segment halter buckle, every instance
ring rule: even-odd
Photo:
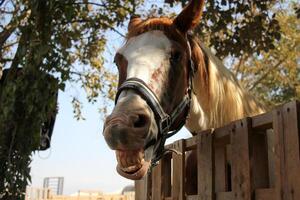
[[[165,116],[160,122],[159,127],[160,125],[159,129],[160,127],[161,134],[163,134],[163,135],[168,132],[171,125],[171,120],[170,116]]]

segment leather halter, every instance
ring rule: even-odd
[[[124,81],[118,90],[116,96],[115,100],[115,104],[116,104],[120,95],[123,90],[131,89],[138,93],[147,103],[155,115],[155,119],[159,130],[157,140],[151,140],[147,145],[146,143],[145,149],[149,148],[150,146],[154,145],[153,151],[153,155],[151,159],[150,171],[153,166],[157,165],[158,162],[167,151],[164,147],[166,139],[172,136],[178,132],[182,128],[185,123],[188,113],[190,106],[191,101],[192,83],[192,79],[194,75],[195,71],[194,64],[191,57],[191,49],[190,44],[187,38],[187,43],[189,59],[188,76],[188,86],[186,90],[186,93],[179,104],[175,108],[170,115],[166,113],[160,104],[158,99],[154,92],[150,89],[144,81],[138,78],[130,78]],[[175,126],[174,122],[178,121],[178,117],[182,115],[184,113],[184,118],[180,120],[180,122],[173,131],[169,129]]]

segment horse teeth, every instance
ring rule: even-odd
[[[124,171],[131,172],[136,170],[142,167],[143,163],[145,162],[144,157],[144,152],[142,151],[116,151],[116,158],[121,168],[123,168]]]

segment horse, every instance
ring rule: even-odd
[[[185,8],[173,19],[165,17],[142,19],[138,16],[132,16],[128,26],[128,32],[125,43],[117,52],[114,60],[118,68],[119,77],[118,88],[114,109],[104,122],[103,135],[109,147],[116,152],[117,166],[117,172],[124,177],[134,180],[138,180],[144,177],[147,172],[165,153],[164,144],[166,139],[174,134],[184,125],[193,135],[202,130],[220,127],[232,121],[248,116],[252,116],[264,112],[264,108],[258,104],[254,98],[246,92],[231,72],[214,56],[212,52],[195,37],[190,33],[200,21],[205,0],[191,0]]]

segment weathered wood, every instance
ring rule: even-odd
[[[197,195],[187,195],[186,198],[186,200],[197,200],[202,199]]]
[[[284,172],[284,162],[283,158],[284,154],[283,141],[283,118],[282,113],[280,108],[277,108],[277,109],[273,111],[273,121],[274,141],[274,155],[275,153],[274,160],[274,188],[275,186],[274,195],[274,200],[287,199],[283,197],[285,189],[284,190],[284,185],[282,185],[282,180],[285,175]]]
[[[240,120],[235,122],[232,127],[231,140],[232,150],[231,154],[232,168],[231,173],[232,171],[232,190],[234,193],[234,199],[239,200],[243,199],[244,200],[251,200],[251,191],[250,168],[249,145],[250,140],[249,137],[250,122],[251,122],[249,118],[244,118],[246,119]]]
[[[191,138],[174,142],[167,147],[177,150],[179,154],[174,153],[166,155],[161,161],[159,165],[154,168],[150,177],[140,182],[136,181],[136,200],[143,200],[211,200],[300,200],[300,146],[299,141],[300,133],[299,129],[300,123],[300,105],[296,102],[292,102],[277,108],[272,112],[249,118],[236,121],[217,129],[211,133],[211,130],[202,132]],[[191,193],[191,195],[186,195],[185,181],[187,178],[185,169],[185,158],[191,150],[197,150],[197,185],[198,189],[197,194]]]
[[[186,147],[186,151],[188,151],[193,150],[197,148],[197,137],[192,137],[185,140]]]
[[[149,200],[149,198],[151,195],[150,191],[148,191],[152,188],[150,188],[151,184],[150,181],[152,180],[149,180],[149,176],[147,175],[141,180],[135,181],[135,199],[138,200]]]
[[[258,189],[256,190],[255,191],[255,200],[271,200],[275,199],[275,196],[274,189]]]
[[[273,120],[272,112],[270,112],[262,114],[252,117],[252,128],[255,129],[264,130],[272,128],[272,124]]]
[[[174,148],[182,154],[180,154],[172,153],[173,161],[173,172],[172,176],[173,178],[172,195],[173,199],[181,200],[185,199],[185,142],[184,140],[180,140],[174,143]]]
[[[162,165],[165,164],[161,161],[157,166],[152,169],[152,174],[151,172],[152,178],[152,186],[153,184],[152,191],[152,199],[150,200],[161,200],[163,196],[162,191]]]
[[[215,191],[216,193],[221,192],[226,192],[227,187],[226,186],[226,148],[226,144],[225,146],[217,148],[215,148],[215,161],[214,159],[215,165],[215,169],[214,171],[215,175],[214,174],[215,181],[214,179],[215,185]]]
[[[232,124],[231,123],[229,124],[219,128],[216,128],[214,131],[214,137],[217,142],[220,138],[223,138],[227,136],[230,136]]]
[[[284,131],[281,133],[285,134],[282,136],[283,140],[284,148],[284,167],[285,171],[284,175],[283,183],[285,191],[284,191],[286,199],[296,200],[300,199],[300,167],[299,144],[299,129],[298,122],[299,120],[297,114],[297,102],[291,102],[284,105],[282,109],[283,119],[283,127]]]
[[[198,173],[198,195],[201,195],[201,199],[204,200],[211,200],[213,199],[214,189],[214,173],[213,175],[214,167],[213,162],[214,158],[213,145],[212,138],[213,138],[212,134],[208,133],[204,134],[199,134],[197,135],[198,139],[197,154],[197,159],[198,165],[197,163]]]
[[[216,193],[216,198],[214,199],[219,200],[233,200],[234,198],[234,193],[232,192],[218,192],[220,193]]]
[[[276,180],[275,173],[276,166],[275,163],[275,138],[273,129],[268,129],[267,131],[266,129],[268,151],[268,158],[269,176],[269,188],[275,188],[275,178]]]

